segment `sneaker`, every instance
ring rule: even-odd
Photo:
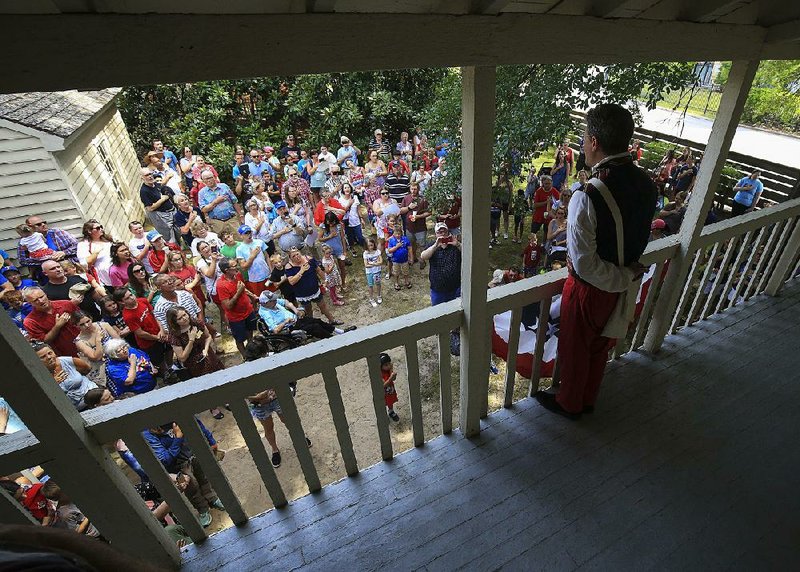
[[[276,468],[280,467],[281,463],[281,455],[279,451],[273,453],[271,459],[271,463],[274,468]]]
[[[369,300],[369,301],[373,308],[377,307],[377,305],[378,305],[376,301],[372,299]]]
[[[393,410],[392,410],[388,412],[388,414],[389,418],[396,422],[399,422],[400,419],[397,413]]]
[[[353,325],[350,325],[343,328],[344,333],[345,332],[349,332],[357,329],[357,326]]]
[[[308,448],[310,448],[312,447],[312,443],[310,439],[306,436],[305,438]]]
[[[292,397],[296,397],[297,393],[297,382],[293,382],[289,383],[289,388],[292,395]]]
[[[386,281],[387,280],[391,279],[391,273],[389,272],[387,272],[385,276]]]
[[[493,249],[493,246],[491,242],[490,241],[489,248],[489,249]]]
[[[382,304],[382,298],[380,297],[377,298],[377,303],[380,304]]]
[[[209,511],[205,511],[207,512],[200,513],[199,516],[199,521],[202,527],[204,528],[208,527],[211,523],[212,521],[212,517]]]
[[[219,498],[216,499],[216,500],[211,503],[210,504],[211,507],[221,511],[225,511],[226,510],[223,504]]]
[[[504,233],[504,239],[507,240],[508,240],[509,236],[508,233]]]

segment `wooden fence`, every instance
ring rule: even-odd
[[[800,196],[800,169],[731,151],[729,151],[725,166],[737,172],[738,178],[725,173],[730,169],[724,169],[715,196],[715,206],[718,211],[729,211],[734,195],[733,188],[738,179],[750,174],[753,170],[758,169],[762,172],[761,179],[764,185],[761,206],[782,203],[790,199]],[[637,126],[633,136],[641,141],[646,150],[648,143],[660,142],[679,150],[688,146],[696,157],[704,153],[706,144],[642,128]],[[574,148],[578,148],[578,142],[585,127],[585,114],[576,111],[572,116],[576,123],[576,130],[571,134],[570,139]]]

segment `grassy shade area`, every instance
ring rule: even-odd
[[[702,87],[691,90],[672,91],[666,94],[663,99],[656,103],[658,107],[671,110],[684,111],[691,115],[700,116],[712,119],[716,116],[721,99],[721,91],[714,89]]]

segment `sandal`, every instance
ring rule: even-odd
[[[398,285],[395,285],[394,288],[396,291],[400,291],[401,289],[402,288]]]
[[[411,285],[410,283],[406,285],[406,287],[407,289],[411,289],[412,287],[412,283]]]

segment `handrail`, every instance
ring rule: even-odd
[[[30,467],[38,465],[46,461],[47,449],[28,429],[5,435],[0,441],[0,474],[5,475],[11,474]]]
[[[561,292],[563,282],[567,277],[567,270],[563,269],[489,289],[487,296],[487,302],[490,313],[495,314],[540,301]],[[673,235],[650,242],[639,261],[645,265],[657,263],[672,257],[676,252],[679,242],[678,237]]]
[[[461,325],[461,300],[455,300],[364,327],[355,332],[317,341],[312,344],[188,380],[184,382],[113,403],[107,406],[85,412],[83,416],[89,429],[101,443],[116,439],[133,420],[143,429],[173,420],[177,415],[202,411],[217,404],[244,398],[275,384],[276,380],[287,382],[317,374],[327,369],[362,359],[385,348],[397,346],[400,339],[405,343],[446,332]]]
[[[700,239],[700,245],[705,246],[764,227],[800,214],[800,197],[772,206],[705,226],[701,232]]]

